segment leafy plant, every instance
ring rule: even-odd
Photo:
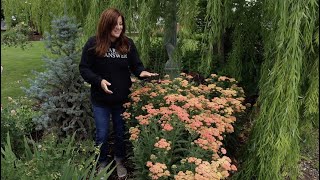
[[[7,133],[6,140],[7,143],[4,145],[4,149],[2,146],[1,149],[1,166],[2,164],[1,171],[1,179],[8,179],[10,178],[15,179],[19,179],[20,176],[21,178],[21,172],[19,171],[14,171],[13,169],[21,164],[22,164],[17,158],[12,149],[9,133]],[[2,135],[1,137],[3,137]]]
[[[20,22],[12,28],[9,29],[2,33],[1,34],[1,44],[5,46],[12,47],[19,47],[23,49],[31,45],[29,41],[29,39],[31,32],[31,28],[24,22]]]
[[[82,149],[80,144],[75,142],[75,132],[72,137],[68,136],[64,141],[60,142],[57,141],[57,136],[53,134],[46,135],[42,143],[37,143],[24,137],[25,152],[20,160],[13,152],[9,133],[8,132],[6,142],[7,142],[1,150],[2,155],[1,158],[1,163],[6,166],[1,167],[1,179],[6,179],[11,180],[24,178],[27,179],[46,179],[50,180],[57,179],[84,179],[97,180],[103,177],[108,178],[114,170],[116,166],[112,167],[112,162],[99,173],[96,173],[96,166],[99,155],[99,152],[91,142],[91,146],[85,146],[90,149]],[[64,164],[61,168],[60,164]],[[31,146],[28,144],[31,143]]]
[[[146,63],[146,68],[150,69],[152,72],[156,72],[160,74],[163,74],[164,72],[164,65],[167,60],[168,60],[168,56],[166,51],[163,45],[162,44],[163,38],[161,37],[156,37],[151,39],[150,51],[149,54],[150,60],[147,65]]]
[[[35,127],[35,123],[31,119],[39,113],[32,109],[32,104],[29,100],[25,98],[15,99],[9,98],[9,103],[1,109],[1,147],[3,147],[5,142],[6,134],[9,133],[11,134],[13,151],[20,157],[20,155],[23,151],[23,136],[29,136],[36,132]]]

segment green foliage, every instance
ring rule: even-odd
[[[308,75],[309,83],[309,87],[306,93],[305,100],[305,107],[304,116],[306,117],[314,115],[314,116],[318,116],[319,114],[319,91],[318,93],[319,87],[319,57],[316,58],[314,64],[312,64],[311,70],[309,76]],[[313,123],[318,125],[319,128],[319,122],[315,119],[311,121],[313,122]]]
[[[109,7],[114,7],[120,9],[124,14],[126,18],[127,29],[129,33],[134,32],[139,32],[138,46],[141,57],[144,64],[148,64],[153,59],[149,55],[152,48],[150,44],[151,38],[155,37],[157,33],[165,37],[163,46],[168,42],[168,38],[172,40],[177,35],[176,22],[179,22],[179,27],[181,39],[180,43],[185,44],[184,39],[193,39],[194,33],[203,33],[205,23],[206,29],[203,38],[203,45],[197,48],[203,47],[201,52],[208,56],[206,64],[203,64],[204,55],[198,55],[202,57],[201,66],[207,68],[207,75],[211,69],[209,65],[213,64],[214,59],[222,57],[221,49],[222,45],[220,41],[225,27],[219,28],[220,25],[226,26],[228,13],[231,11],[231,1],[225,2],[214,2],[203,0],[192,1],[192,3],[183,0],[171,1],[163,1],[155,0],[149,1],[143,0],[135,1],[131,0],[127,1],[118,1],[114,0],[108,1],[99,0],[91,1],[86,0],[84,1],[75,0],[65,1],[61,0],[57,1],[49,0],[36,0],[31,2],[17,1],[11,4],[8,0],[4,0],[5,5],[4,9],[6,20],[10,25],[11,20],[10,17],[14,14],[18,14],[24,17],[24,20],[38,31],[42,33],[51,30],[50,23],[54,16],[58,16],[62,13],[61,9],[64,9],[65,13],[76,17],[81,26],[84,30],[81,42],[83,43],[89,37],[95,34],[99,16],[103,10]],[[216,43],[219,47],[218,56],[214,55],[215,50],[204,50],[206,47],[215,46]],[[206,13],[202,13],[203,8],[207,8]],[[210,28],[211,35],[208,34]],[[220,17],[221,14],[225,17]],[[171,42],[175,45],[177,43]],[[183,45],[178,47],[185,47]]]
[[[146,68],[150,69],[150,71],[159,73],[160,74],[164,74],[164,66],[165,62],[168,60],[168,55],[163,45],[163,38],[161,37],[156,37],[151,39],[151,48],[149,52],[150,61],[146,65],[145,64]]]
[[[12,47],[18,47],[18,46],[23,49],[25,49],[28,45],[32,45],[29,42],[29,37],[31,34],[31,29],[28,25],[23,22],[20,22],[13,27],[2,33],[1,34],[1,44],[5,46]]]
[[[236,78],[240,82],[244,88],[247,95],[258,94],[258,82],[260,78],[260,67],[263,61],[262,56],[263,50],[262,43],[262,37],[261,24],[262,19],[261,17],[262,11],[261,7],[262,5],[261,1],[251,1],[251,2],[239,0],[235,6],[235,11],[231,14],[231,18],[232,26],[234,29],[230,38],[232,38],[232,47],[231,52],[225,52],[228,53],[225,65],[219,70],[219,74],[222,74]]]
[[[106,7],[105,6],[104,4],[97,0],[93,0],[95,1],[91,1],[88,12],[86,19],[83,25],[81,26],[84,28],[84,32],[85,36],[83,36],[83,40],[81,41],[85,42],[88,38],[89,37],[95,35],[96,33],[97,24],[99,19],[100,15]]]
[[[309,29],[315,29],[315,24],[307,23],[317,18],[316,16],[308,16],[310,10],[314,12],[318,7],[317,1],[308,1],[308,3],[294,0],[288,0],[286,1],[263,1],[264,15],[264,21],[269,24],[264,24],[266,35],[264,40],[265,44],[265,63],[263,64],[261,78],[259,82],[260,92],[258,103],[260,111],[252,130],[246,158],[243,168],[238,177],[240,179],[249,179],[253,177],[257,179],[296,179],[299,173],[298,162],[300,158],[299,133],[299,121],[305,120],[298,114],[302,103],[299,101],[302,67],[305,53],[309,53],[304,42],[309,39],[310,33],[314,34],[314,30],[305,32],[301,30],[305,23],[310,25]]]
[[[3,6],[2,7],[4,10],[4,16],[7,28],[10,29],[10,28],[15,26],[18,23],[24,22],[27,24],[29,24],[30,13],[31,3],[27,1],[17,0],[19,1],[2,0],[1,2]]]
[[[200,57],[201,52],[199,47],[201,43],[199,40],[195,39],[183,39],[181,43],[179,43],[177,50],[176,52],[175,50],[175,54],[179,60],[181,65],[181,69],[186,72],[198,72],[199,63],[201,60],[201,55]]]
[[[12,25],[12,21],[11,16],[15,16],[18,22],[24,21],[26,23],[31,27],[35,29],[42,34],[46,31],[50,31],[51,27],[50,26],[52,19],[56,16],[62,15],[63,11],[60,10],[64,9],[65,0],[34,0],[30,1],[18,0],[17,1],[3,0],[5,20],[9,27]]]
[[[22,98],[15,100],[11,98],[10,97],[10,102],[5,106],[1,108],[1,147],[4,147],[4,145],[6,141],[6,134],[10,133],[12,138],[11,145],[13,148],[14,153],[18,154],[18,155],[22,154],[24,148],[23,147],[23,137],[25,136],[29,136],[33,133],[35,133],[35,124],[32,120],[33,117],[38,114],[38,113],[33,110],[32,107],[32,103],[28,100],[24,98]]]
[[[8,133],[6,137],[6,142],[8,142],[4,145],[4,149],[2,146],[1,149],[1,162],[2,166],[1,171],[1,179],[6,179],[10,177],[12,177],[12,179],[20,179],[21,175],[20,172],[16,172],[12,170],[15,168],[15,164],[19,163],[21,161],[18,161],[16,156],[12,149],[9,133]],[[0,136],[3,137],[3,135]]]
[[[89,12],[89,8],[92,3],[92,0],[67,0],[69,1],[64,1],[65,3],[65,7],[67,12],[69,16],[74,17],[76,18],[79,23],[83,26],[85,24],[86,18]]]
[[[307,35],[306,40],[311,40],[312,43],[309,42],[306,47],[310,53],[306,53],[304,58],[306,59],[303,63],[302,75],[301,80],[301,89],[300,93],[302,98],[301,103],[300,115],[302,120],[299,123],[299,128],[301,136],[302,152],[309,151],[310,153],[315,152],[318,147],[317,144],[318,138],[315,138],[315,134],[319,129],[319,38],[319,28],[318,21],[316,24],[315,19],[309,19],[311,20],[307,23],[305,25],[304,31],[309,32]],[[313,13],[315,17],[317,12],[315,8],[314,8],[307,12],[309,15]],[[313,30],[310,26],[315,23],[317,27]]]
[[[80,130],[79,135],[85,138],[91,137],[93,130],[93,126],[90,103],[89,100],[89,88],[84,84],[84,80],[81,78],[78,67],[78,62],[80,58],[80,50],[76,46],[80,30],[74,20],[74,19],[64,16],[59,19],[52,21],[52,32],[46,36],[47,49],[51,51],[53,57],[43,57],[45,63],[46,69],[44,72],[38,73],[35,79],[31,79],[31,84],[30,88],[25,88],[27,95],[35,100],[39,101],[39,110],[42,114],[39,116],[34,118],[34,120],[40,129],[52,130],[57,131],[60,135],[71,134],[77,130]]]
[[[12,149],[10,137],[8,132],[6,143],[4,148],[1,148],[1,164],[4,165],[1,169],[1,179],[6,179],[10,180],[19,179],[46,179],[50,180],[57,179],[73,180],[82,179],[99,180],[101,177],[108,178],[116,167],[111,167],[111,163],[100,173],[96,173],[97,155],[96,149],[93,142],[75,142],[75,133],[73,136],[69,136],[61,142],[58,141],[57,135],[52,134],[48,134],[44,137],[42,142],[36,143],[34,141],[24,138],[25,151],[23,154],[23,158],[17,158]],[[31,146],[27,143],[30,142]]]
[[[111,175],[114,170],[115,170],[116,166],[115,166],[111,169],[112,162],[111,162],[100,172],[96,174],[95,172],[96,164],[92,165],[92,158],[95,156],[91,156],[85,163],[85,165],[83,168],[79,169],[78,168],[76,165],[70,163],[70,161],[67,162],[63,167],[62,175],[61,175],[60,179],[63,180],[75,180],[82,179],[95,180],[108,179]]]
[[[199,64],[201,61],[201,54],[200,49],[201,39],[199,34],[200,30],[199,25],[198,25],[202,18],[199,18],[200,10],[201,9],[200,0],[191,1],[183,0],[179,0],[178,21],[179,25],[178,38],[178,43],[174,53],[175,53],[175,58],[179,63],[182,71],[189,72],[198,72]]]
[[[155,24],[154,21],[150,21],[152,20],[152,15],[153,13],[151,8],[149,8],[153,6],[153,1],[149,1],[143,0],[140,5],[139,12],[140,15],[143,20],[139,21],[138,25],[139,33],[138,47],[139,49],[141,60],[144,64],[148,64],[148,61],[150,58],[149,54],[151,41],[150,38],[151,38],[152,28],[154,25]]]
[[[229,17],[231,12],[232,2],[230,1],[224,1],[218,0],[214,1],[207,1],[206,9],[205,24],[204,32],[201,47],[201,64],[199,68],[200,72],[205,75],[209,75],[213,70],[218,70],[224,62],[223,57],[223,50],[222,37],[225,31],[228,26]]]
[[[200,0],[189,1],[187,0],[180,0],[179,3],[179,9],[177,13],[179,18],[178,20],[180,28],[179,31],[180,38],[184,39],[183,38],[183,37],[187,38],[191,38],[195,36],[194,35],[193,33],[195,33],[197,29],[197,18],[199,14],[199,8],[200,10],[199,3]]]

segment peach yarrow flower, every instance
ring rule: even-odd
[[[131,135],[129,139],[130,140],[132,140],[133,141],[138,139],[140,131],[138,127],[130,127],[129,132]]]
[[[155,163],[150,162],[152,161],[148,161],[146,164],[147,167],[149,167],[150,174],[149,175],[152,179],[156,180],[162,177],[166,177],[170,176],[170,172],[167,170],[167,166],[165,164],[157,162]]]
[[[161,139],[157,142],[154,144],[154,146],[161,149],[170,150],[171,149],[170,145],[171,147],[171,142],[169,141],[170,142],[165,141],[167,140],[163,138]]]

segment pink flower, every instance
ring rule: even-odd
[[[140,126],[141,125],[148,125],[150,123],[148,117],[150,116],[146,115],[146,116],[141,115],[135,118],[139,121]]]
[[[237,167],[235,165],[231,165],[231,170],[233,171],[237,171]]]
[[[186,80],[182,80],[181,83],[182,88],[183,87],[187,87],[188,83],[188,81]]]
[[[147,161],[146,166],[148,167],[152,167],[153,165],[154,164],[150,161]]]
[[[155,146],[155,147],[163,149],[170,150],[171,148],[170,146],[171,144],[170,140],[168,143],[166,140],[167,139],[162,139],[164,138],[161,139],[153,145]]]
[[[131,115],[131,113],[126,112],[125,111],[122,115],[124,119],[128,119],[126,120],[130,119]]]
[[[174,179],[177,180],[195,180],[194,173],[191,171],[187,170],[186,172],[179,171],[177,175],[174,176]]]
[[[168,123],[164,123],[166,124],[161,124],[161,125],[163,129],[163,130],[168,131],[174,130],[173,129],[173,127]]]
[[[151,94],[150,92],[150,97],[153,98],[158,96],[158,94],[154,92],[152,92]]]
[[[149,170],[151,174],[149,176],[153,179],[159,179],[161,177],[166,177],[170,176],[170,172],[167,170],[167,166],[164,164],[156,162],[154,165],[151,161],[148,161],[146,165],[148,168],[149,166]]]

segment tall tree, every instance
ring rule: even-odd
[[[218,0],[214,1],[207,1],[205,21],[205,27],[202,38],[202,47],[201,66],[199,67],[199,71],[202,71],[205,76],[211,73],[213,69],[218,70],[224,62],[223,48],[222,39],[222,35],[224,34],[229,22],[229,15],[231,11],[232,4],[231,0],[227,1]]]
[[[242,172],[238,175],[239,179],[250,179],[254,177],[257,179],[285,179],[286,175],[291,179],[297,179],[299,170],[297,165],[300,158],[299,133],[299,120],[303,121],[300,117],[299,111],[301,103],[300,92],[300,85],[303,61],[309,61],[317,63],[320,59],[306,59],[304,54],[310,54],[310,49],[314,49],[314,42],[313,41],[316,30],[316,23],[318,18],[317,14],[318,5],[316,0],[305,1],[293,0],[287,0],[285,1],[263,1],[266,30],[265,35],[265,52],[264,56],[265,60],[262,70],[260,82],[260,88],[258,104],[259,108],[259,114],[254,123],[247,152],[248,156],[244,164]],[[315,75],[313,78],[317,79],[319,75]]]

